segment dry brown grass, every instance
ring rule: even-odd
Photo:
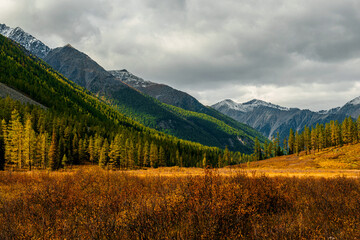
[[[344,176],[353,177],[360,177],[360,144],[355,144],[351,145],[347,145],[340,148],[327,148],[322,151],[313,153],[307,155],[303,151],[299,156],[295,155],[282,156],[269,159],[236,166],[235,167],[244,169],[247,171],[252,171],[254,170],[265,173],[269,176],[307,176],[330,177]]]
[[[96,167],[85,167],[68,172],[0,172],[0,239],[186,239],[353,239],[360,238],[360,178],[323,178],[269,177],[253,172],[248,174],[242,170],[225,169],[217,170],[184,169],[178,168],[119,172],[105,171]]]

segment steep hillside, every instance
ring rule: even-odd
[[[179,107],[183,109],[192,111],[197,112],[204,112],[205,107],[193,97],[186,93],[175,89],[171,87],[164,84],[160,84],[148,81],[143,80],[143,79],[136,76],[126,70],[114,70],[108,72],[112,74],[112,75],[129,85],[137,89],[143,93],[159,100],[160,102]]]
[[[53,169],[67,162],[65,156],[71,157],[74,164],[85,161],[98,162],[113,168],[141,166],[169,166],[173,165],[184,166],[202,166],[204,154],[209,165],[217,166],[218,156],[223,153],[220,149],[178,139],[146,127],[128,118],[55,71],[40,59],[24,53],[25,49],[4,37],[0,35],[0,83],[4,84],[45,106],[47,110],[30,106],[22,105],[9,99],[1,100],[0,128],[9,129],[0,134],[0,163],[3,159],[3,148],[5,144],[5,157],[8,163],[21,168],[26,165],[31,168],[30,161],[39,166],[49,166]],[[13,143],[24,133],[29,135],[31,146],[14,147],[19,145]],[[37,157],[29,161],[6,152],[18,152],[25,155],[21,149],[33,149],[34,154],[27,154],[29,158]],[[37,147],[38,141],[43,142],[44,150]],[[24,145],[25,141],[19,140],[19,144]],[[55,158],[58,166],[52,165]],[[45,153],[45,157],[41,160],[41,153]],[[63,158],[63,163],[59,161],[59,156]],[[46,159],[47,165],[41,165]]]
[[[240,104],[228,99],[218,103],[212,106],[213,108],[238,121],[249,125],[259,131],[265,136],[270,138],[279,132],[281,140],[287,137],[291,127],[294,131],[303,129],[305,125],[309,126],[313,126],[318,123],[320,124],[329,122],[333,120],[343,121],[347,115],[345,109],[341,112],[337,110],[315,112],[308,110],[301,110],[297,108],[286,108],[270,103],[255,99],[245,103]]]
[[[265,139],[257,132],[246,125],[231,121],[225,116],[202,105],[194,98],[187,94],[163,85],[159,89],[157,84],[146,82],[125,71],[122,71],[121,79],[115,77],[106,71],[94,61],[85,54],[78,51],[69,45],[62,48],[50,49],[40,41],[34,38],[20,28],[12,29],[3,24],[0,31],[7,36],[13,36],[15,41],[17,41],[28,50],[34,54],[42,57],[53,67],[66,77],[100,97],[109,104],[116,105],[118,110],[132,119],[152,128],[171,134],[180,138],[198,142],[210,146],[217,146],[223,148],[228,145],[231,150],[244,151],[248,153],[252,152],[252,145],[253,141],[257,136],[262,143]],[[207,114],[217,119],[226,123],[221,125],[210,120],[209,116],[203,116],[195,118],[185,117],[185,115],[171,109],[158,101],[167,102],[166,98],[170,104],[174,102],[188,109]],[[139,81],[146,85],[152,84],[158,95],[165,94],[163,99],[156,100],[135,90],[131,85],[129,81],[125,84],[121,80],[131,79],[135,81]],[[237,135],[230,135],[229,132],[237,132]],[[189,112],[186,116],[191,116]],[[235,127],[236,131],[232,131]]]
[[[190,117],[191,113],[185,114],[181,114],[153,98],[145,95],[124,83],[120,79],[115,77],[106,71],[99,65],[85,54],[68,45],[64,47],[51,50],[44,60],[71,80],[95,94],[99,96],[106,101],[116,106],[119,111],[133,119],[147,126],[173,135],[183,139],[194,141],[210,146],[215,146],[223,148],[227,146],[232,150],[236,150],[248,153],[253,151],[253,142],[256,136],[262,141],[261,135],[248,127],[239,124],[230,126],[216,121],[214,126],[214,122],[207,117],[202,115],[196,118]]]
[[[248,141],[246,135],[257,137],[261,142],[265,142],[265,138],[252,128],[229,117],[212,108],[203,105],[193,97],[186,93],[178,90],[166,85],[143,80],[143,79],[134,75],[126,70],[113,70],[115,71],[108,71],[117,78],[127,84],[135,88],[145,94],[157,99],[158,100],[163,103],[174,106],[179,108],[170,107],[172,106],[163,105],[166,109],[174,110],[183,117],[187,117],[188,121],[190,116],[192,120],[197,119],[201,122],[200,118],[202,118],[202,122],[206,122],[204,119],[211,122],[212,127],[208,126],[204,126],[209,130],[219,128],[227,125],[231,128],[226,127],[223,131],[234,132],[238,132],[239,138],[246,142]],[[234,139],[223,139],[228,143],[230,147],[234,146]],[[189,110],[188,112],[182,110],[182,109]]]
[[[13,99],[21,102],[26,104],[30,104],[40,106],[41,108],[45,108],[45,106],[35,101],[22,93],[11,88],[2,83],[0,83],[0,98],[4,98],[9,97]]]
[[[21,28],[17,27],[14,29],[9,27],[4,24],[0,24],[0,34],[13,40],[17,42],[27,49],[29,51],[35,55],[41,58],[43,58],[47,55],[50,50],[51,49],[39,40],[35,38],[31,35],[22,30]]]

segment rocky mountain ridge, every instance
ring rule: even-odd
[[[360,96],[350,101],[341,107],[316,112],[305,109],[304,110],[297,108],[288,108],[280,106],[260,100],[254,99],[245,103],[237,103],[231,100],[227,99],[213,105],[212,106],[213,108],[238,121],[249,125],[261,132],[266,137],[270,138],[279,132],[281,139],[285,138],[289,133],[291,127],[294,130],[301,130],[306,126],[313,126],[319,123],[326,123],[335,120],[341,121],[348,116],[356,118],[360,115]]]
[[[44,58],[50,51],[51,49],[39,40],[27,33],[22,29],[20,27],[12,28],[9,27],[4,24],[0,24],[0,34],[16,42],[17,42],[30,52],[40,58]]]

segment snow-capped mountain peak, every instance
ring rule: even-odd
[[[129,84],[129,85],[134,87],[137,88],[141,87],[144,88],[155,84],[155,83],[148,81],[143,80],[143,79],[136,76],[129,72],[125,69],[121,70],[115,70],[107,71],[111,74],[118,79],[125,83]]]
[[[244,103],[237,103],[233,101],[230,99],[226,99],[212,106],[216,109],[220,109],[218,108],[224,107],[235,110],[243,112],[249,112],[254,110],[254,108],[261,107],[267,107],[284,111],[288,111],[290,109],[288,108],[279,106],[271,103],[256,99],[254,99]]]
[[[347,104],[355,105],[359,105],[360,103],[360,96],[348,102]]]
[[[257,99],[253,99],[253,100],[247,102],[242,104],[242,105],[246,106],[250,109],[251,107],[251,110],[256,107],[260,107],[260,106],[272,108],[284,111],[286,111],[290,110],[289,108],[285,107],[284,107],[267,102],[266,102],[262,100]]]
[[[51,49],[39,40],[27,33],[22,29],[20,27],[12,28],[9,27],[4,24],[0,24],[0,34],[13,40],[17,42],[21,45],[26,49],[35,55],[41,58],[43,58],[48,54]]]

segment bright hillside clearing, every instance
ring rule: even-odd
[[[217,170],[220,175],[230,175],[238,173],[240,171],[257,174],[264,174],[268,176],[295,176],[304,177],[308,176],[321,177],[335,177],[339,176],[356,177],[360,177],[360,144],[355,144],[353,145],[347,145],[340,148],[327,148],[322,151],[306,155],[303,151],[300,155],[289,155],[253,162],[243,164],[235,166],[231,166]],[[168,176],[191,176],[204,174],[204,170],[200,168],[186,168],[173,167],[169,168],[164,168],[128,171],[131,173],[138,176],[147,176],[151,175]]]
[[[272,158],[270,159],[243,164],[236,166],[248,171],[256,171],[261,173],[265,173],[271,176],[272,175],[320,176],[326,176],[330,177],[335,176],[347,176],[360,177],[360,144],[355,144],[353,145],[348,145],[338,148],[328,148],[321,151],[306,155],[303,151],[299,156],[295,155],[290,155]]]

